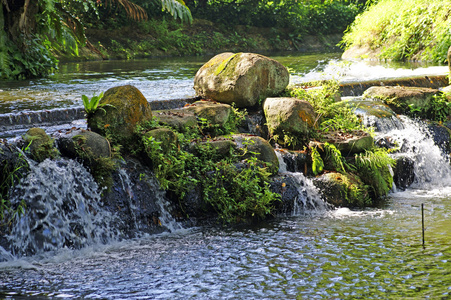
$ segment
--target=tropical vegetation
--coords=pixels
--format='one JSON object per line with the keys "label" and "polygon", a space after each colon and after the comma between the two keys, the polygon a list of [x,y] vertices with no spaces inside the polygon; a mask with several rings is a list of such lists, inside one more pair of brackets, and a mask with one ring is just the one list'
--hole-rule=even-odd
{"label": "tropical vegetation", "polygon": [[355,21],[346,32],[342,42],[346,49],[355,48],[368,49],[362,58],[367,58],[369,54],[380,59],[403,60],[418,60],[433,61],[442,63],[446,61],[448,48],[451,44],[450,28],[451,24],[450,12],[451,1],[447,0],[430,1],[426,0],[408,0],[404,1],[390,0],[380,0],[369,6],[367,10],[357,17]]}
{"label": "tropical vegetation", "polygon": [[[177,0],[51,0],[22,1],[0,0],[0,79],[18,79],[45,76],[57,68],[58,59],[65,56],[80,57],[82,48],[87,48],[104,58],[115,57],[127,58],[155,55],[155,48],[164,53],[171,49],[177,49],[173,54],[182,55],[202,54],[209,45],[213,44],[215,49],[228,49],[239,46],[248,49],[256,49],[261,46],[255,38],[246,38],[246,34],[251,31],[251,27],[261,28],[265,30],[264,36],[271,38],[271,44],[286,48],[290,47],[296,51],[306,34],[317,34],[342,33],[364,6],[361,0],[342,0],[330,1],[311,0],[307,1],[287,0],[268,1],[264,0],[193,0],[189,1]],[[111,38],[103,43],[98,40],[91,42],[87,33],[96,30],[114,31],[114,36],[128,36],[130,31],[139,34],[132,39],[123,40]],[[209,22],[213,24],[212,29],[202,29],[202,25],[190,30],[192,21]]]}

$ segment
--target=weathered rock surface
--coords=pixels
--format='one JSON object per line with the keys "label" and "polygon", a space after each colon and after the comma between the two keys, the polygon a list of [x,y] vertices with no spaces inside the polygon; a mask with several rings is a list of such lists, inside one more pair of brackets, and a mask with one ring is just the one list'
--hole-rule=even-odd
{"label": "weathered rock surface", "polygon": [[401,190],[404,190],[410,186],[414,182],[415,176],[414,169],[415,163],[412,159],[408,157],[403,156],[396,159],[396,164],[393,170],[394,172],[393,181],[397,188]]}
{"label": "weathered rock surface", "polygon": [[392,87],[388,86],[373,86],[364,92],[363,96],[367,98],[372,98],[379,99],[383,101],[389,105],[395,112],[401,114],[409,112],[409,105],[413,104],[418,108],[424,108],[428,106],[433,95],[434,95],[440,92],[436,89],[416,87],[406,87],[396,86]]}
{"label": "weathered rock surface", "polygon": [[131,141],[137,124],[142,121],[151,120],[152,114],[150,106],[143,94],[135,87],[129,85],[114,87],[106,91],[100,102],[101,105],[105,105],[98,109],[92,116],[88,116],[88,125],[93,131],[103,135],[109,133],[113,139],[123,145],[129,145]]}
{"label": "weathered rock surface", "polygon": [[47,158],[54,158],[58,155],[58,151],[54,147],[54,143],[51,137],[47,135],[44,129],[40,128],[30,128],[26,133],[23,138],[27,147],[29,144],[29,150],[34,160],[41,162]]}
{"label": "weathered rock surface", "polygon": [[198,123],[197,118],[193,112],[187,111],[180,109],[175,109],[171,110],[165,110],[152,112],[154,116],[159,123],[163,125],[168,125],[178,131],[184,133],[194,129],[198,127]]}
{"label": "weathered rock surface", "polygon": [[254,136],[241,134],[239,135],[233,135],[232,139],[236,144],[238,149],[246,149],[246,153],[245,158],[253,156],[256,156],[258,160],[264,162],[269,163],[269,171],[274,174],[278,173],[279,166],[278,159],[276,154],[273,148],[268,141],[258,136]]}
{"label": "weathered rock surface", "polygon": [[230,105],[216,102],[214,101],[197,101],[193,103],[184,107],[181,111],[187,111],[192,113],[202,119],[204,119],[208,122],[215,125],[224,126],[228,122],[230,114],[232,113],[232,108]]}
{"label": "weathered rock surface", "polygon": [[178,139],[177,140],[177,135],[171,130],[167,128],[158,128],[149,131],[144,134],[144,138],[150,139],[151,138],[160,143],[160,147],[162,152],[167,154],[171,150],[174,145],[177,145]]}
{"label": "weathered rock surface", "polygon": [[235,103],[237,107],[248,107],[256,105],[258,100],[277,95],[285,89],[289,82],[289,74],[286,68],[278,62],[262,55],[250,53],[232,53],[228,52],[217,55],[201,67],[195,75],[194,86],[197,95],[201,97],[229,104]]}
{"label": "weathered rock surface", "polygon": [[[347,156],[351,154],[360,153],[370,149],[374,147],[374,140],[372,136],[367,132],[358,130],[349,133],[337,132],[330,132],[323,135],[324,140],[329,143],[334,145],[341,152],[343,156]],[[311,141],[309,144],[310,147],[316,147],[323,148],[322,142]]]}
{"label": "weathered rock surface", "polygon": [[[104,157],[111,157],[111,149],[110,144],[106,138],[97,133],[91,131],[85,130],[76,130],[70,132],[66,134],[61,135],[57,140],[58,147],[59,147],[62,154],[70,158],[76,158],[82,155],[88,155],[95,158]],[[84,153],[80,153],[81,150]]]}
{"label": "weathered rock surface", "polygon": [[268,129],[270,136],[279,135],[282,139],[285,134],[292,136],[307,136],[309,132],[309,128],[313,126],[316,118],[316,114],[311,104],[307,101],[294,98],[268,98],[264,101],[263,108],[267,122]]}

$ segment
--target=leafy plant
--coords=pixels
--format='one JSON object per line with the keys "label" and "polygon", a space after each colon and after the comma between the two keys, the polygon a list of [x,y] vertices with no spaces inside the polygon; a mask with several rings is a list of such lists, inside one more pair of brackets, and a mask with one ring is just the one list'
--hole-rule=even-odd
{"label": "leafy plant", "polygon": [[314,148],[311,148],[312,167],[313,174],[316,175],[317,175],[323,171],[324,167],[324,163],[316,147],[312,147]]}
{"label": "leafy plant", "polygon": [[99,109],[103,110],[105,114],[107,112],[101,107],[110,107],[114,108],[114,106],[110,104],[102,103],[104,104],[99,104],[104,95],[102,91],[98,96],[94,94],[90,99],[85,95],[82,95],[82,98],[85,111],[87,114],[89,116],[93,114]]}
{"label": "leafy plant", "polygon": [[375,198],[386,196],[391,189],[393,184],[393,178],[390,171],[390,168],[395,165],[395,160],[389,156],[386,150],[381,148],[375,148],[374,150],[355,155],[355,165],[357,173],[361,175],[360,177],[364,183],[368,185],[371,189]]}

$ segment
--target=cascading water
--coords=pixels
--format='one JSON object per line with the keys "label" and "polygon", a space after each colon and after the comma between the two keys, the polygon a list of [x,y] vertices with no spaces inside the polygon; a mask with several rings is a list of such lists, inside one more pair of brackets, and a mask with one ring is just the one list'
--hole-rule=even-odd
{"label": "cascading water", "polygon": [[390,140],[399,149],[398,153],[393,154],[395,157],[400,156],[410,158],[414,163],[414,167],[415,179],[412,187],[416,188],[425,189],[436,187],[445,187],[451,185],[451,169],[449,159],[444,155],[439,146],[435,145],[432,135],[426,125],[405,116],[400,116],[403,125],[401,129],[397,126],[378,133],[378,138]]}
{"label": "cascading water", "polygon": [[18,206],[24,200],[26,205],[25,214],[19,217],[16,216],[12,230],[8,238],[12,246],[12,251],[16,256],[34,254],[44,250],[56,250],[64,247],[79,248],[87,244],[100,243],[113,240],[119,236],[119,232],[114,229],[113,224],[119,221],[113,215],[102,208],[101,197],[98,187],[91,175],[81,164],[73,160],[52,160],[48,159],[39,164],[30,161],[30,172],[13,191],[10,201],[13,207]]}
{"label": "cascading water", "polygon": [[299,215],[303,213],[310,212],[323,212],[327,210],[329,206],[321,197],[317,189],[314,185],[311,179],[305,177],[303,173],[299,172],[291,172],[287,171],[287,166],[283,159],[283,155],[280,151],[276,151],[279,163],[279,173],[288,176],[292,178],[297,190],[297,195],[294,200],[292,212],[293,216]]}
{"label": "cascading water", "polygon": [[[7,237],[11,254],[0,246],[0,261],[25,256],[37,254],[46,251],[55,251],[63,248],[78,249],[89,245],[110,243],[128,237],[139,237],[146,233],[157,233],[165,231],[175,232],[183,227],[175,221],[170,214],[165,192],[161,190],[153,174],[141,169],[139,175],[132,171],[134,163],[123,164],[117,173],[117,180],[112,189],[120,192],[111,198],[102,198],[101,191],[91,175],[82,164],[74,160],[65,159],[53,160],[48,159],[38,164],[30,160],[30,171],[12,191],[10,200],[13,209],[25,204],[24,216],[12,213],[8,217],[13,219],[11,231]],[[135,178],[139,176],[139,183]]]}

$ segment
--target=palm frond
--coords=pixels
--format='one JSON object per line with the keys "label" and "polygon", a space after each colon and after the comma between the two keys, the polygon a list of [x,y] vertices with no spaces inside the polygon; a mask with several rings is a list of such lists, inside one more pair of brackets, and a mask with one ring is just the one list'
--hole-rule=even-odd
{"label": "palm frond", "polygon": [[192,16],[190,11],[183,0],[161,0],[163,10],[167,10],[174,18],[179,18],[183,21],[187,21],[192,24]]}
{"label": "palm frond", "polygon": [[128,0],[105,0],[105,7],[112,6],[115,4],[121,5],[125,10],[128,16],[133,19],[139,21],[147,20],[148,18],[146,11],[140,6]]}

